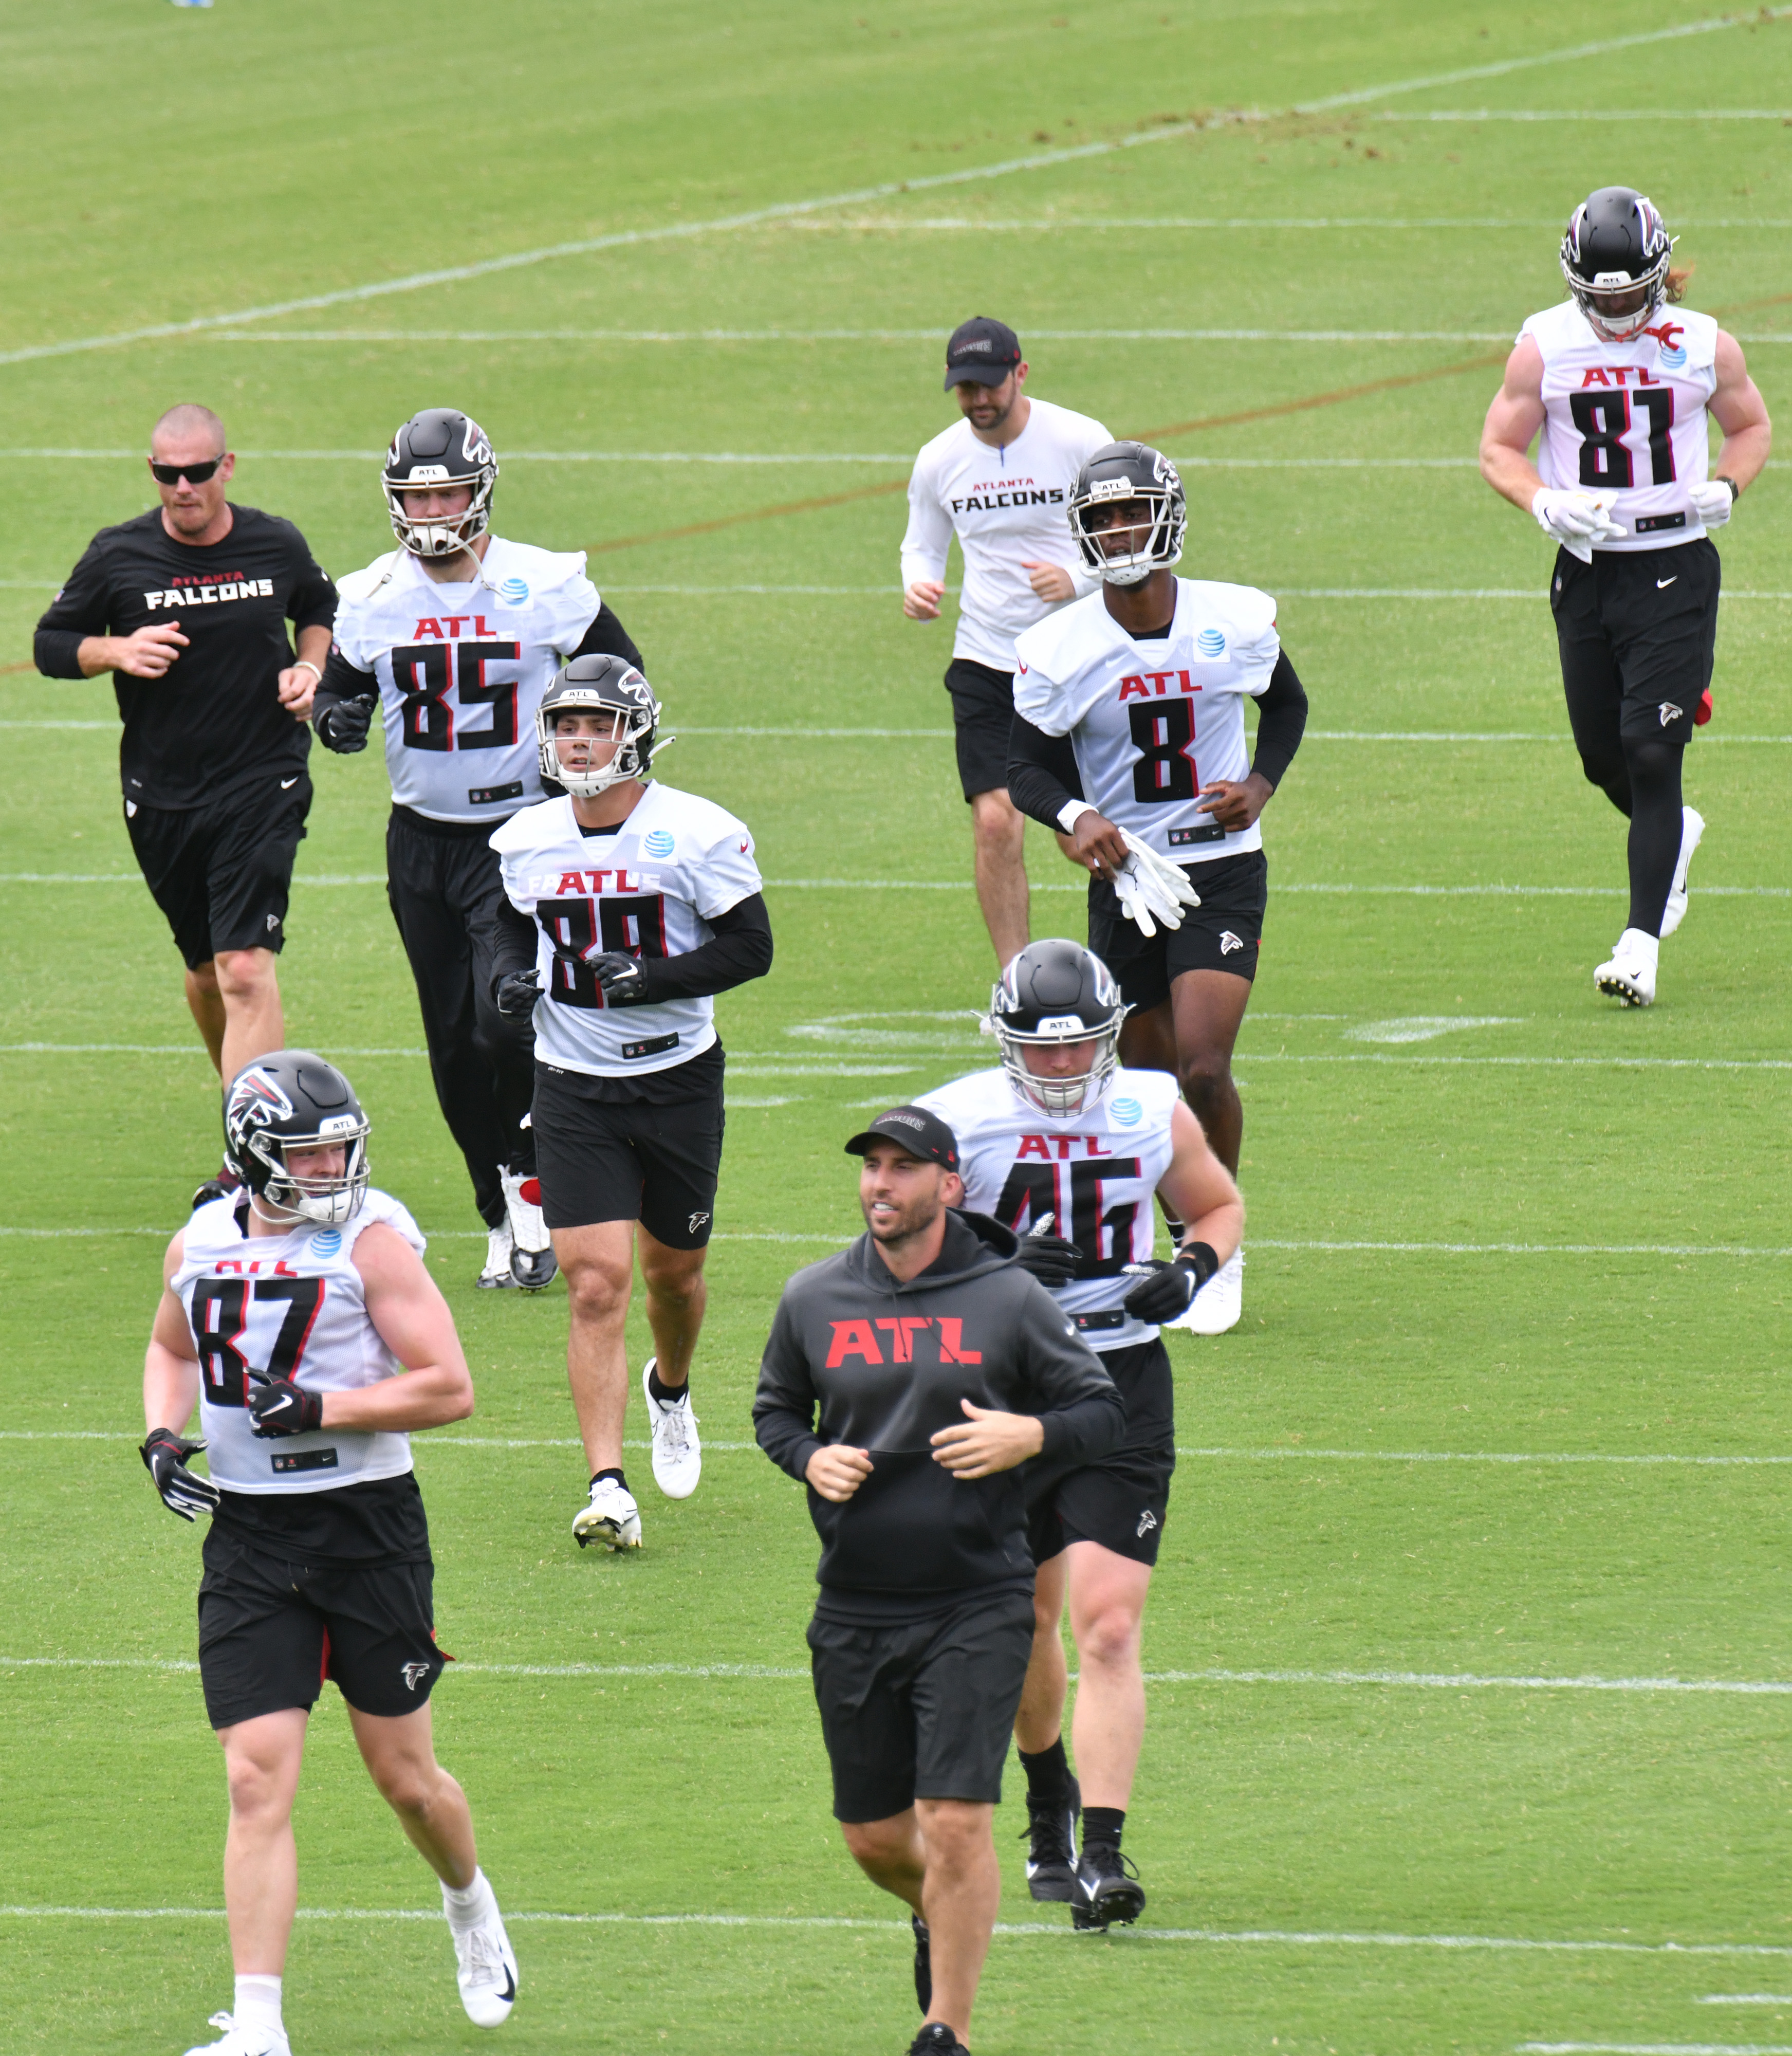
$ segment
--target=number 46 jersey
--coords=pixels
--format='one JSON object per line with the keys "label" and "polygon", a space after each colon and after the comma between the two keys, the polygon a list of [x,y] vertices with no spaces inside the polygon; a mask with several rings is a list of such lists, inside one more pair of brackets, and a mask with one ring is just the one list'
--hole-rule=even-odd
{"label": "number 46 jersey", "polygon": [[308,1493],[401,1474],[412,1469],[409,1437],[405,1433],[324,1430],[266,1440],[255,1437],[247,1402],[250,1377],[282,1376],[317,1392],[359,1390],[377,1383],[404,1369],[373,1327],[352,1252],[361,1234],[374,1222],[392,1226],[421,1256],[425,1240],[401,1203],[371,1188],[351,1220],[339,1230],[302,1223],[286,1236],[247,1236],[235,1210],[237,1194],[215,1200],[194,1212],[183,1235],[183,1257],[171,1287],[185,1309],[200,1364],[200,1414],[211,1477],[223,1490],[250,1494]]}
{"label": "number 46 jersey", "polygon": [[1029,628],[1016,642],[1015,710],[1048,737],[1070,736],[1086,801],[1174,863],[1192,864],[1261,848],[1260,826],[1228,833],[1194,805],[1200,790],[1218,781],[1241,781],[1249,768],[1241,697],[1266,690],[1280,654],[1274,600],[1251,587],[1178,578],[1174,615],[1165,638],[1136,641],[1112,618],[1099,591]]}
{"label": "number 46 jersey", "polygon": [[1174,1075],[1157,1071],[1119,1070],[1094,1107],[1064,1116],[1048,1115],[1018,1093],[1003,1070],[973,1073],[920,1097],[917,1103],[945,1121],[958,1141],[966,1209],[988,1215],[1023,1236],[1051,1214],[1053,1233],[1073,1241],[1083,1252],[1075,1279],[1052,1295],[1096,1352],[1125,1349],[1155,1338],[1158,1329],[1127,1315],[1121,1303],[1139,1279],[1125,1275],[1125,1266],[1151,1259],[1155,1242],[1155,1193],[1172,1159],[1171,1116],[1180,1093]]}
{"label": "number 46 jersey", "polygon": [[433,820],[498,822],[543,797],[535,718],[542,696],[559,667],[576,649],[600,608],[599,594],[586,575],[584,553],[555,553],[493,537],[483,559],[480,582],[433,583],[405,550],[396,550],[341,581],[334,642],[343,660],[377,684],[393,802]]}

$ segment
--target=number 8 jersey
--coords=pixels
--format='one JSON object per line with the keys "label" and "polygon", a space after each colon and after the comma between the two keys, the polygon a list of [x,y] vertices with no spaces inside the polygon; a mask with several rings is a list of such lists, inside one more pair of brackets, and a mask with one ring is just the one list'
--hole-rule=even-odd
{"label": "number 8 jersey", "polygon": [[184,1306],[199,1359],[201,1426],[211,1477],[223,1490],[250,1494],[308,1493],[405,1473],[412,1469],[409,1437],[401,1432],[322,1430],[268,1440],[255,1437],[247,1402],[251,1376],[281,1375],[318,1393],[363,1389],[403,1370],[367,1315],[363,1282],[352,1260],[356,1240],[374,1222],[390,1225],[421,1255],[426,1242],[405,1206],[386,1194],[370,1188],[352,1219],[339,1230],[302,1222],[286,1236],[247,1236],[235,1210],[240,1195],[228,1195],[196,1209],[184,1232],[182,1261],[170,1283]]}
{"label": "number 8 jersey", "polygon": [[1111,617],[1099,591],[1045,619],[1018,638],[1013,686],[1016,711],[1046,735],[1071,737],[1085,799],[1107,818],[1177,864],[1195,864],[1261,848],[1260,826],[1228,833],[1194,805],[1199,791],[1218,781],[1241,781],[1250,768],[1241,698],[1267,689],[1280,653],[1274,600],[1248,586],[1177,578],[1174,616],[1165,638],[1136,641]]}

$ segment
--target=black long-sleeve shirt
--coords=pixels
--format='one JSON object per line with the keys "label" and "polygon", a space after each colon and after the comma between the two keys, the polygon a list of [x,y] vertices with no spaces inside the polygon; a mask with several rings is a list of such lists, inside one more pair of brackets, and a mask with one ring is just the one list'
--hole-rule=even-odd
{"label": "black long-sleeve shirt", "polygon": [[163,677],[142,679],[117,671],[112,677],[121,719],[120,776],[126,801],[157,809],[192,810],[248,786],[305,771],[310,733],[278,703],[278,674],[294,662],[286,623],[299,630],[334,623],[337,591],[294,524],[252,508],[233,505],[231,530],[219,543],[195,547],[168,536],[159,508],[97,533],[39,623],[34,642],[37,671],[48,678],[81,678],[78,648],[88,636],[128,636],[148,624],[176,625],[188,641]]}

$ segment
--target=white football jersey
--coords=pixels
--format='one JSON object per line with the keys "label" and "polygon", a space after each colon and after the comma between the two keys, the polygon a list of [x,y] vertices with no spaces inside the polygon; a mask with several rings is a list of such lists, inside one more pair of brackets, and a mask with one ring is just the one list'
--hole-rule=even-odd
{"label": "white football jersey", "polygon": [[211,1477],[225,1490],[251,1494],[311,1493],[408,1473],[412,1467],[409,1436],[403,1432],[325,1430],[267,1439],[255,1437],[247,1402],[250,1374],[278,1375],[318,1392],[363,1390],[403,1370],[367,1315],[363,1283],[351,1259],[361,1232],[376,1221],[393,1227],[421,1256],[425,1240],[402,1204],[371,1188],[352,1220],[339,1230],[303,1223],[284,1236],[247,1237],[237,1224],[235,1194],[211,1202],[195,1211],[184,1232],[183,1258],[172,1284],[185,1309],[199,1359],[201,1427]]}
{"label": "white football jersey", "polygon": [[1071,737],[1085,799],[1106,817],[1179,864],[1196,864],[1261,848],[1260,824],[1228,833],[1194,805],[1201,789],[1218,781],[1241,781],[1250,768],[1241,698],[1266,690],[1280,653],[1273,599],[1247,586],[1178,578],[1176,610],[1166,638],[1136,641],[1115,622],[1097,591],[1029,629],[1016,642],[1016,711],[1048,735]]}
{"label": "white football jersey", "polygon": [[966,1208],[990,1216],[1024,1236],[1048,1214],[1054,1216],[1051,1232],[1069,1239],[1083,1251],[1077,1277],[1052,1295],[1097,1352],[1127,1348],[1157,1338],[1158,1328],[1127,1315],[1121,1303],[1139,1279],[1124,1275],[1124,1266],[1150,1259],[1155,1242],[1155,1191],[1172,1159],[1171,1117],[1180,1093],[1174,1076],[1161,1071],[1119,1070],[1094,1107],[1069,1116],[1048,1115],[1020,1095],[1003,1070],[997,1069],[967,1076],[920,1097],[918,1102],[949,1125],[958,1142]]}
{"label": "white football jersey", "polygon": [[1086,570],[1068,520],[1072,488],[1084,461],[1113,439],[1100,422],[1052,403],[1032,399],[1026,426],[1017,440],[998,450],[981,442],[963,418],[924,446],[917,458],[909,488],[910,518],[902,548],[902,583],[944,580],[952,536],[957,534],[965,563],[953,655],[1012,673],[1015,637],[1052,611],[1032,591],[1024,561],[1056,563],[1071,572],[1079,594],[1092,590],[1095,576]]}
{"label": "white football jersey", "polygon": [[600,596],[586,574],[583,552],[555,553],[493,537],[482,563],[484,582],[434,583],[409,552],[398,548],[341,580],[334,639],[349,663],[377,678],[393,801],[434,820],[496,822],[543,797],[535,717],[544,690],[599,612]]}
{"label": "white football jersey", "polygon": [[1536,341],[1543,359],[1542,395],[1546,413],[1537,461],[1543,484],[1561,489],[1616,490],[1613,517],[1626,531],[1621,538],[1592,546],[1577,541],[1564,546],[1590,563],[1593,547],[1618,552],[1655,549],[1695,540],[1707,532],[1688,497],[1689,488],[1707,480],[1710,460],[1706,407],[1715,389],[1716,321],[1708,314],[1664,307],[1655,324],[1624,343],[1601,339],[1573,300],[1530,316],[1519,333]]}
{"label": "white football jersey", "polygon": [[688,1061],[714,1045],[713,998],[705,996],[610,1010],[586,957],[602,951],[622,951],[646,959],[686,955],[711,938],[709,920],[762,891],[749,831],[714,803],[653,781],[618,831],[583,832],[567,797],[547,800],[516,815],[491,836],[511,903],[536,919],[541,997],[534,1010],[535,1053],[542,1063],[588,1073],[615,1077],[664,1070]]}

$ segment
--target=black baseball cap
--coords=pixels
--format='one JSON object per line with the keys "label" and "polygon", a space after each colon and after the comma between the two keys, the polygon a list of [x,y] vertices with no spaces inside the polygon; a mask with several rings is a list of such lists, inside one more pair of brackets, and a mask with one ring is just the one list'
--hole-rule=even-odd
{"label": "black baseball cap", "polygon": [[958,1145],[952,1129],[933,1113],[914,1105],[898,1105],[878,1116],[868,1129],[850,1139],[844,1146],[846,1153],[863,1156],[875,1141],[882,1138],[894,1141],[910,1155],[957,1172],[960,1167]]}
{"label": "black baseball cap", "polygon": [[971,382],[992,386],[1001,384],[1021,361],[1021,351],[1016,334],[1008,326],[989,317],[977,316],[957,326],[948,343],[945,389],[949,391],[961,383]]}

